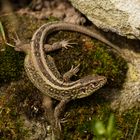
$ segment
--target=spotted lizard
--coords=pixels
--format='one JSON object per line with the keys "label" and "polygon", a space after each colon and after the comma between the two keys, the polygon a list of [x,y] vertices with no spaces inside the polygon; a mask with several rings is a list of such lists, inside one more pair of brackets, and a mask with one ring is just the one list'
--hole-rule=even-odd
{"label": "spotted lizard", "polygon": [[[44,94],[52,98],[56,99],[60,101],[68,99],[73,100],[71,99],[76,99],[86,97],[90,95],[94,92],[100,88],[105,84],[107,80],[106,77],[97,75],[89,75],[82,78],[76,81],[62,80],[64,79],[68,79],[75,74],[76,74],[79,69],[79,67],[77,66],[69,71],[62,77],[59,73],[56,67],[52,57],[48,54],[49,52],[54,51],[63,47],[65,47],[65,48],[69,46],[69,42],[62,40],[64,41],[57,42],[51,45],[44,45],[46,40],[47,36],[56,31],[63,30],[73,31],[81,33],[97,39],[112,47],[113,49],[118,51],[118,48],[106,39],[100,35],[82,26],[72,24],[68,23],[58,22],[52,22],[43,25],[35,32],[33,36],[30,44],[23,44],[20,40],[19,38],[15,41],[16,43],[15,51],[23,51],[26,53],[26,57],[24,63],[25,69],[29,78],[36,87]],[[47,53],[47,57],[45,57],[45,53]]]}

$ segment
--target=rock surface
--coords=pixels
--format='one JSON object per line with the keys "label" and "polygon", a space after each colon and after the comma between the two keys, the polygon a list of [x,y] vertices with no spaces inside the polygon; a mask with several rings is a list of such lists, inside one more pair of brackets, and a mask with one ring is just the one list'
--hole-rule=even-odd
{"label": "rock surface", "polygon": [[112,109],[119,110],[120,114],[129,109],[136,108],[140,108],[140,54],[135,53],[130,51],[127,52],[128,56],[128,57],[132,58],[130,62],[128,64],[128,69],[129,67],[127,74],[126,81],[123,86],[122,90],[118,91],[121,93],[111,104]]}
{"label": "rock surface", "polygon": [[128,38],[133,39],[137,38],[140,39],[140,1],[138,0],[115,0],[74,0],[70,0],[74,7],[75,7],[80,11],[91,21],[98,27],[103,29],[107,31],[110,30],[120,35],[125,36]]}
{"label": "rock surface", "polygon": [[72,6],[71,5],[69,1],[67,0],[41,0],[35,1],[35,0],[31,3],[30,7],[20,9],[19,12],[19,13],[31,15],[39,19],[48,19],[53,17],[54,18],[61,20],[65,22],[67,22],[75,24],[84,24],[86,21],[85,17],[83,17],[81,13]]}

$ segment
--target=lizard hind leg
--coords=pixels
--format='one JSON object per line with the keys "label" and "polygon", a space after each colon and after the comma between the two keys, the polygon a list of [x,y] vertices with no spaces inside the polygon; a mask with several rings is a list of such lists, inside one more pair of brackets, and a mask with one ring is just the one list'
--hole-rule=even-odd
{"label": "lizard hind leg", "polygon": [[18,45],[19,47],[22,43],[22,42],[19,38],[18,34],[16,32],[14,33],[15,37],[12,37],[13,40],[15,44],[15,50],[17,51],[21,51],[17,49],[19,48]]}
{"label": "lizard hind leg", "polygon": [[47,55],[46,59],[49,61],[46,61],[49,67],[55,76],[57,78],[61,80],[63,79],[57,68],[55,64],[55,62],[53,58],[54,57],[52,57],[49,55]]}
{"label": "lizard hind leg", "polygon": [[12,37],[12,39],[13,39],[15,43],[15,48],[14,46],[15,51],[22,51],[26,53],[28,53],[30,50],[30,44],[26,44],[21,41],[17,33],[15,31],[15,37]]}
{"label": "lizard hind leg", "polygon": [[60,130],[61,132],[60,116],[61,118],[61,116],[64,112],[66,105],[70,100],[69,98],[65,99],[62,99],[59,104],[55,107],[54,114],[56,125]]}

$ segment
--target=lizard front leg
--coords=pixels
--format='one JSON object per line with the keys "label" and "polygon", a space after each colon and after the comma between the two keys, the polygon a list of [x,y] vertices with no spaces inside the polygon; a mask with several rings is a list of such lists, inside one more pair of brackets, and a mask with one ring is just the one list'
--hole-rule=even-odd
{"label": "lizard front leg", "polygon": [[53,72],[54,75],[59,79],[64,81],[65,82],[69,82],[71,77],[74,75],[76,75],[76,74],[79,70],[80,63],[79,65],[78,63],[78,65],[74,67],[72,66],[70,70],[68,72],[64,73],[63,78],[61,75],[58,70],[56,66],[53,58],[49,55],[47,55],[46,59],[48,59],[47,63],[48,63],[49,66]]}
{"label": "lizard front leg", "polygon": [[63,81],[65,82],[69,82],[71,77],[75,75],[76,75],[79,70],[79,68],[80,64],[79,64],[75,67],[72,66],[70,70],[63,75]]}
{"label": "lizard front leg", "polygon": [[68,47],[72,47],[72,44],[77,44],[75,43],[71,43],[67,40],[61,40],[63,41],[53,43],[52,45],[48,44],[45,44],[44,47],[45,52],[48,52],[46,53],[50,52],[63,48],[68,49]]}

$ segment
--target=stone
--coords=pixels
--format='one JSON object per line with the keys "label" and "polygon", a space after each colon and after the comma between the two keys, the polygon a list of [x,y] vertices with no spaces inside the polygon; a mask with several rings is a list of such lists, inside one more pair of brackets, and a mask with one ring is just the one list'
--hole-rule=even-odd
{"label": "stone", "polygon": [[120,35],[132,39],[140,39],[140,1],[138,0],[115,0],[74,0],[70,0],[73,6],[79,10],[82,13],[91,21],[98,27],[104,30],[105,31],[110,31],[115,32]]}
{"label": "stone", "polygon": [[[126,72],[126,76],[125,81],[122,86],[122,88],[115,89],[111,89],[110,88],[111,92],[107,91],[108,95],[110,92],[114,97],[111,98],[111,107],[113,110],[117,110],[120,112],[118,113],[123,113],[128,110],[134,108],[140,108],[140,52],[140,18],[140,1],[138,0],[132,0],[134,1],[128,0],[78,0],[80,1],[74,0],[70,0],[73,6],[79,10],[82,13],[95,25],[99,28],[107,32],[103,34],[105,34],[106,38],[110,33],[110,36],[109,36],[114,43],[117,43],[117,46],[122,49],[122,51],[125,57],[123,58],[127,61],[128,67],[128,71]],[[118,34],[113,34],[111,32],[114,32]],[[130,40],[132,39],[138,39],[136,40]],[[124,36],[128,38],[121,37]]]}

